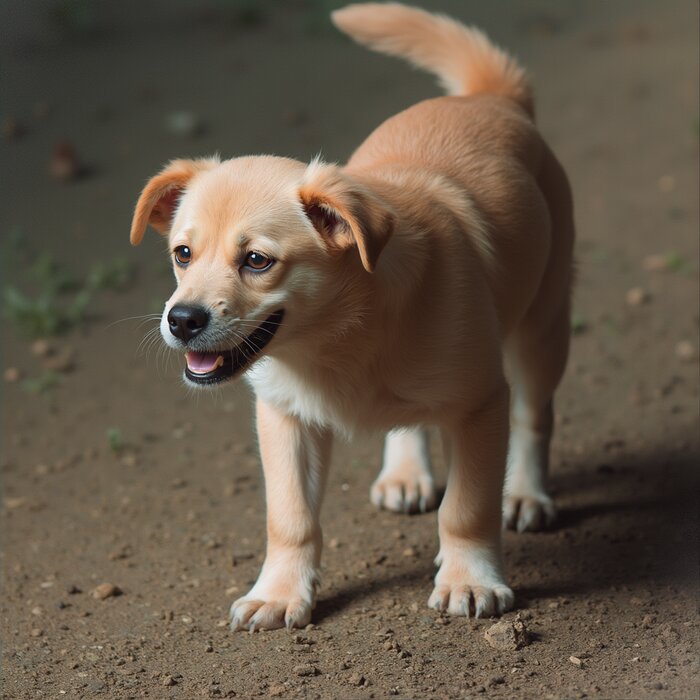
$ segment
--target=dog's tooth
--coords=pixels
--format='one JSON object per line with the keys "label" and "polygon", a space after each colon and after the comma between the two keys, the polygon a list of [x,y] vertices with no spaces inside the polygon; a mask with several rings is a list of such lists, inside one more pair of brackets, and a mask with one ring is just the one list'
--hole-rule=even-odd
{"label": "dog's tooth", "polygon": [[212,371],[219,368],[219,367],[223,366],[224,362],[224,357],[220,354],[217,358]]}

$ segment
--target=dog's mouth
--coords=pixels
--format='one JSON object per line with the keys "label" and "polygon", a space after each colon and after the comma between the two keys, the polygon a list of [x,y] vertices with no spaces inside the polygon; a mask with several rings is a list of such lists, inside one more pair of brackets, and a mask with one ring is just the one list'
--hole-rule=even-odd
{"label": "dog's mouth", "polygon": [[232,349],[202,352],[196,351],[187,351],[185,355],[186,361],[185,375],[191,382],[204,385],[218,383],[230,379],[250,365],[272,339],[279,328],[284,315],[284,310],[279,310],[272,314],[254,331],[243,339],[241,343]]}

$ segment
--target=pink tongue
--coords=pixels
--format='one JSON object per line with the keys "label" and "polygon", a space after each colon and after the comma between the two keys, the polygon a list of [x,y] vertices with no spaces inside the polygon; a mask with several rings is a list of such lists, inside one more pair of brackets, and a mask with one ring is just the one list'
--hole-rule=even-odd
{"label": "pink tongue", "polygon": [[189,370],[198,374],[204,374],[213,370],[218,366],[217,361],[220,355],[217,353],[208,353],[188,351],[186,354],[186,360]]}

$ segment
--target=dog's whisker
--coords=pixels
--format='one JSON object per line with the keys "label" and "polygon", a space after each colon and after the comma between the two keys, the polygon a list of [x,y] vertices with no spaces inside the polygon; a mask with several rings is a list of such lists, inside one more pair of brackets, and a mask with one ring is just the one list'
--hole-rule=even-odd
{"label": "dog's whisker", "polygon": [[139,326],[149,321],[154,320],[161,320],[161,314],[159,313],[157,314],[150,314],[131,316],[116,320],[106,326],[105,328],[109,329],[118,324],[123,323],[129,321],[141,320]]}
{"label": "dog's whisker", "polygon": [[236,336],[243,341],[239,347],[243,346],[247,346],[251,351],[253,356],[258,352],[258,348],[255,347],[250,341],[248,337],[244,336],[238,332],[236,332]]}
{"label": "dog's whisker", "polygon": [[259,331],[264,332],[270,335],[275,335],[275,331],[271,331],[267,329],[263,328],[257,328],[253,326],[250,327],[246,329],[245,327],[242,329],[247,330],[251,328],[255,331]]}
{"label": "dog's whisker", "polygon": [[150,329],[144,336],[137,347],[136,353],[138,354],[142,352],[145,353],[147,359],[151,347],[157,342],[159,328],[155,327],[157,328]]}

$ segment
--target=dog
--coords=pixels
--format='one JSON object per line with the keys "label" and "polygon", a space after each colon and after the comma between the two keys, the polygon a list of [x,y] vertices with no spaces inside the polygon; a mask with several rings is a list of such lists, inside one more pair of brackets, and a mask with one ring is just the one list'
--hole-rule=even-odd
{"label": "dog", "polygon": [[446,17],[396,3],[350,5],[331,14],[336,26],[362,45],[401,57],[437,75],[449,95],[423,101],[383,122],[356,150],[345,166],[268,156],[173,161],[147,183],[136,204],[130,237],[138,245],[149,225],[168,238],[178,285],[162,312],[161,331],[166,344],[186,355],[185,382],[194,387],[212,386],[244,374],[256,394],[256,419],[267,500],[267,552],[257,583],[231,606],[231,628],[251,630],[302,627],[310,622],[318,584],[322,539],[319,515],[334,434],[348,438],[365,430],[387,432],[382,469],[370,492],[373,504],[397,512],[426,511],[438,501],[429,458],[427,426],[437,426],[444,442],[449,474],[438,514],[440,540],[435,585],[427,605],[453,615],[483,617],[502,613],[513,606],[515,596],[503,577],[501,523],[520,531],[541,529],[551,523],[556,511],[545,486],[553,424],[553,394],[563,374],[568,354],[574,235],[572,196],[565,172],[535,127],[532,89],[523,68],[479,31]]}

